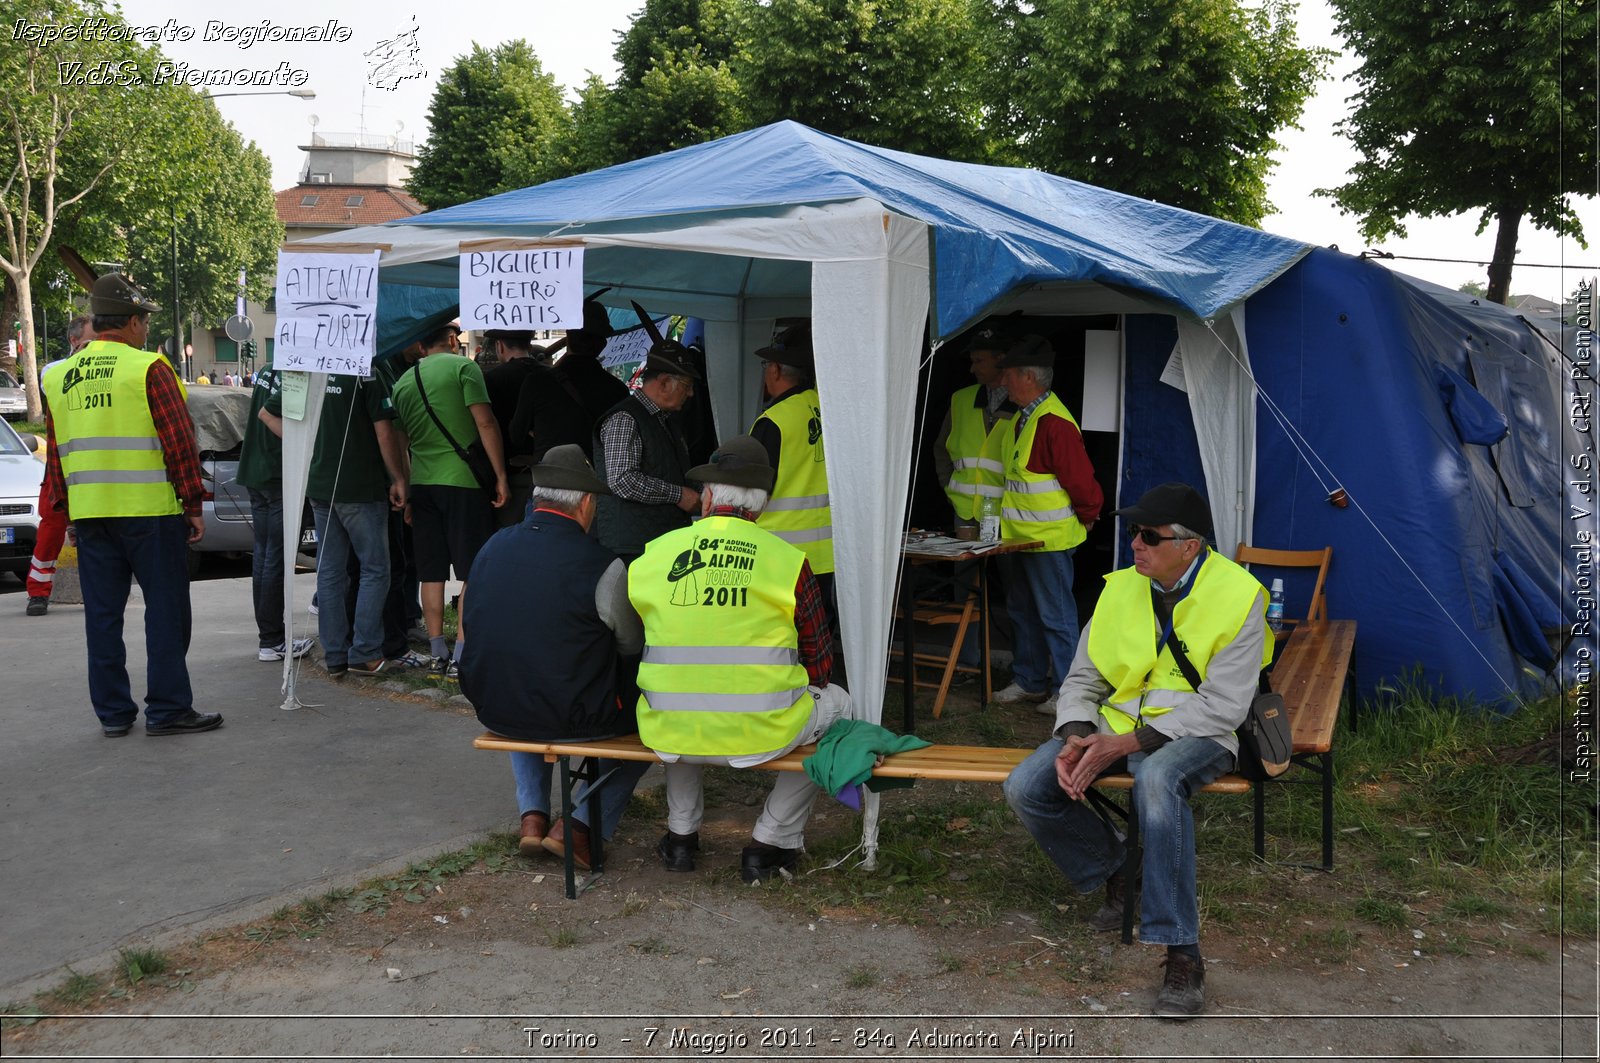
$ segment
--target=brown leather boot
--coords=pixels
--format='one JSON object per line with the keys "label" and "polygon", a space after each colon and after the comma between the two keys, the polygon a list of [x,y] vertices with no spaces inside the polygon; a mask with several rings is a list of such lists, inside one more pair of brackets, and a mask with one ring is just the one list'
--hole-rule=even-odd
{"label": "brown leather boot", "polygon": [[[587,872],[591,868],[590,829],[582,824],[572,820],[570,841],[575,866]],[[568,819],[562,818],[555,821],[543,840],[542,845],[544,850],[560,858],[564,858],[568,842],[567,835]]]}
{"label": "brown leather boot", "polygon": [[541,844],[549,829],[549,817],[545,812],[533,811],[522,814],[519,849],[523,855],[532,856],[542,851]]}

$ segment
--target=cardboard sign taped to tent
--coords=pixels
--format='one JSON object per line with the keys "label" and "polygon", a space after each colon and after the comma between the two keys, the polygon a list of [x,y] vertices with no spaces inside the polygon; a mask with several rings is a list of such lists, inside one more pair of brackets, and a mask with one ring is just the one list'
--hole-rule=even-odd
{"label": "cardboard sign taped to tent", "polygon": [[332,251],[294,250],[287,247],[279,252],[278,263],[274,364],[279,369],[369,376],[375,351],[379,250],[343,249]]}
{"label": "cardboard sign taped to tent", "polygon": [[460,246],[459,269],[460,321],[466,329],[560,330],[582,326],[584,247],[580,244],[498,240],[463,242]]}

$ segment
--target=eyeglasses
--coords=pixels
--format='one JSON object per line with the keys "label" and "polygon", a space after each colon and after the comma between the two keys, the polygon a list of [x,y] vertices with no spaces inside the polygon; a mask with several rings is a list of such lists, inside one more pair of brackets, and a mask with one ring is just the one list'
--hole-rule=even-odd
{"label": "eyeglasses", "polygon": [[1138,526],[1130,526],[1129,531],[1130,535],[1139,538],[1146,546],[1155,547],[1166,541],[1178,541],[1185,537],[1175,535],[1163,536],[1153,528]]}

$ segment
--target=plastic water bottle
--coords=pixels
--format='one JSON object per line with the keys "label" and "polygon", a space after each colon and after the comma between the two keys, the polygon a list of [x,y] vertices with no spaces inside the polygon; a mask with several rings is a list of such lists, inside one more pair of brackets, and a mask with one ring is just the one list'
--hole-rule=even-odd
{"label": "plastic water bottle", "polygon": [[1284,628],[1283,614],[1284,610],[1284,592],[1282,578],[1275,578],[1272,582],[1266,616],[1269,628],[1275,633],[1281,632]]}
{"label": "plastic water bottle", "polygon": [[990,495],[983,495],[980,501],[980,540],[985,543],[995,543],[1000,541],[1000,499]]}

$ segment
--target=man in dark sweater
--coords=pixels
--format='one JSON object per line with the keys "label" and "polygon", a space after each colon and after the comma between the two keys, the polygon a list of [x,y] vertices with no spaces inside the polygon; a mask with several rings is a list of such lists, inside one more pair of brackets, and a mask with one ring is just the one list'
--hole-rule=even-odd
{"label": "man in dark sweater", "polygon": [[[587,534],[596,514],[597,497],[609,493],[575,444],[551,448],[544,461],[532,468],[532,504],[523,522],[497,532],[479,552],[470,573],[474,593],[463,601],[464,622],[473,632],[460,665],[461,688],[485,726],[496,733],[525,740],[585,740],[634,732],[637,670],[643,643],[643,627],[627,596],[625,565]],[[577,865],[589,868],[591,824],[585,822],[587,787],[580,788],[570,824],[550,824],[550,766],[537,754],[510,753],[521,815],[521,851],[530,855],[544,849],[561,856],[570,842]],[[610,840],[646,763],[602,763],[602,837]]]}

